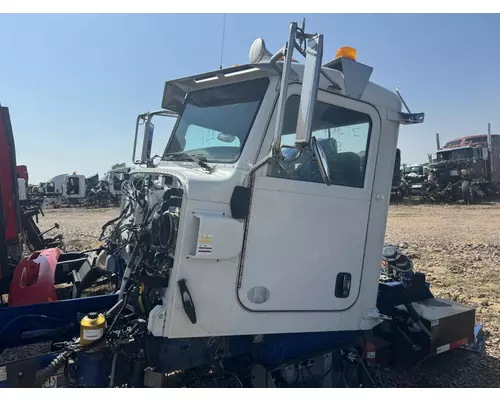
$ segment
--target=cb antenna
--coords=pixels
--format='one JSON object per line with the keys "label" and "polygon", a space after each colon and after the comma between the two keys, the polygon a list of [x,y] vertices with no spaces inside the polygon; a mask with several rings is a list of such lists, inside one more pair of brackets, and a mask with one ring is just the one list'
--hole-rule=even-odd
{"label": "cb antenna", "polygon": [[403,98],[401,94],[400,93],[400,86],[396,87],[396,92],[399,98],[409,114],[411,114],[411,112],[409,108]]}
{"label": "cb antenna", "polygon": [[220,69],[222,69],[223,56],[224,48],[225,36],[226,18],[226,14],[224,14],[223,21],[222,39],[221,46],[220,66]]}

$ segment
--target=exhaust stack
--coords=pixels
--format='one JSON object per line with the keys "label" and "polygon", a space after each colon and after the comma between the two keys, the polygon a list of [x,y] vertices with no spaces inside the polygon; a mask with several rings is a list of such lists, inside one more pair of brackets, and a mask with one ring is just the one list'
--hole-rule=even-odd
{"label": "exhaust stack", "polygon": [[492,148],[492,144],[491,129],[491,125],[492,124],[488,123],[488,135],[487,137],[488,149],[491,153]]}
{"label": "exhaust stack", "polygon": [[488,144],[488,156],[490,164],[490,169],[492,176],[494,172],[494,166],[492,154],[492,144],[491,127],[491,123],[488,123],[487,146]]}
{"label": "exhaust stack", "polygon": [[441,147],[440,144],[440,140],[439,133],[436,133],[436,139],[437,151],[439,151]]}

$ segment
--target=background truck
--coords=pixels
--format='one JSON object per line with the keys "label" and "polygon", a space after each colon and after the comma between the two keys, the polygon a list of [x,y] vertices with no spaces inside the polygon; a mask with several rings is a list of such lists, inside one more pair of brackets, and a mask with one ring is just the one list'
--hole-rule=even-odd
{"label": "background truck", "polygon": [[472,203],[482,199],[487,196],[498,196],[500,187],[500,135],[490,133],[490,125],[488,125],[488,134],[469,136],[449,141],[436,152],[437,161],[429,166],[430,171],[429,182],[427,192],[435,198],[450,201],[462,200],[466,203]]}

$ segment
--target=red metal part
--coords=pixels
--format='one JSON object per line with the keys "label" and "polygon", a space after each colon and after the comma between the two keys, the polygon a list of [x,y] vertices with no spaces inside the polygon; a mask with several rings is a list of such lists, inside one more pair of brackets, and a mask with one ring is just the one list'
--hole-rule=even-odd
{"label": "red metal part", "polygon": [[18,192],[16,168],[15,147],[8,108],[0,106],[0,208],[0,224],[3,224],[0,228],[0,288],[4,285],[3,278],[10,275],[11,271],[7,261],[7,248],[19,246],[18,235],[21,231],[21,223]]}
{"label": "red metal part", "polygon": [[38,251],[22,259],[20,263],[16,266],[10,286],[8,305],[9,307],[16,306],[22,306],[57,301],[56,291],[54,282],[55,272],[58,260],[62,252],[59,248],[51,248]]}
{"label": "red metal part", "polygon": [[8,109],[0,106],[0,182],[4,216],[5,222],[5,239],[7,243],[17,241],[17,236],[20,231],[20,225],[18,213],[17,194],[17,189],[15,150]]}
{"label": "red metal part", "polygon": [[[488,142],[488,136],[485,134],[481,134],[479,135],[473,135],[457,138],[449,141],[441,148],[443,149],[465,147],[486,147]],[[498,140],[500,135],[496,134],[492,134],[492,140]]]}
{"label": "red metal part", "polygon": [[26,184],[28,184],[28,174],[27,167],[24,165],[18,165],[17,167],[16,165],[16,170],[18,177],[25,180]]}

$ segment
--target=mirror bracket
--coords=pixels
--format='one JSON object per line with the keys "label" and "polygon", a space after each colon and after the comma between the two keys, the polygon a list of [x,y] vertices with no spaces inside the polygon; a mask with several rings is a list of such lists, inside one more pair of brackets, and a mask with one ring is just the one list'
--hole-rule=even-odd
{"label": "mirror bracket", "polygon": [[313,114],[317,97],[321,68],[323,49],[323,35],[319,34],[307,40],[306,55],[302,85],[296,133],[295,146],[300,149],[309,147],[311,139]]}
{"label": "mirror bracket", "polygon": [[[276,54],[282,53],[284,56],[284,60],[281,78],[281,83],[279,99],[278,100],[276,125],[272,149],[273,156],[277,156],[279,154],[281,147],[281,137],[283,129],[285,109],[286,109],[287,95],[290,74],[293,54],[297,32],[297,23],[294,22],[290,24],[288,41],[283,50]],[[271,63],[276,57],[276,55],[271,58]]]}
{"label": "mirror bracket", "polygon": [[[132,162],[137,165],[144,164],[151,164],[151,153],[152,143],[154,131],[154,126],[151,122],[154,116],[158,115],[168,117],[172,117],[177,118],[178,114],[174,112],[166,110],[158,110],[160,111],[149,112],[138,115],[136,122],[134,142],[133,149]],[[136,160],[137,141],[138,139],[139,127],[144,124],[144,135],[141,156],[141,160]]]}
{"label": "mirror bracket", "polygon": [[397,122],[403,125],[419,124],[424,122],[425,113],[411,113],[397,112],[389,110],[386,118],[390,121]]}

